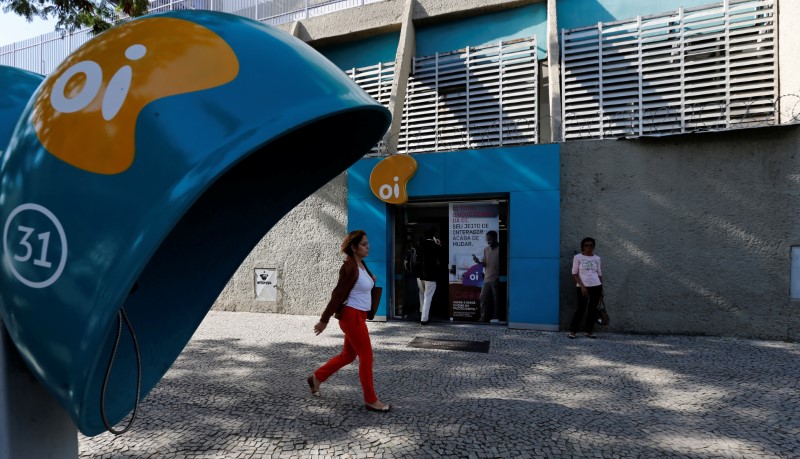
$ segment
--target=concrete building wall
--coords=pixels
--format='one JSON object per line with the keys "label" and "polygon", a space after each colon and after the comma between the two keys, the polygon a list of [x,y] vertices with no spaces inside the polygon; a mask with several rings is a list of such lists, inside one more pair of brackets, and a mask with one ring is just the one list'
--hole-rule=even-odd
{"label": "concrete building wall", "polygon": [[790,246],[800,244],[800,136],[800,125],[642,140],[569,142],[562,144],[561,325],[566,328],[574,312],[575,288],[570,275],[571,260],[584,236],[597,238],[596,253],[602,257],[607,305],[612,316],[612,330],[633,332],[723,335],[797,340],[800,336],[799,301],[790,301]]}
{"label": "concrete building wall", "polygon": [[[302,20],[302,32],[297,36],[307,42],[313,42],[316,46],[339,42],[353,41],[365,37],[399,30],[404,16],[405,0],[387,0],[380,2],[349,9],[326,15]],[[413,20],[421,26],[441,21],[473,16],[546,1],[547,0],[415,0],[413,11]],[[281,24],[279,28],[289,33],[293,29],[293,24]]]}
{"label": "concrete building wall", "polygon": [[[417,56],[429,56],[438,53],[447,52],[467,47],[476,47],[486,45],[493,45],[503,41],[536,36],[539,60],[546,56],[546,33],[547,11],[545,2],[480,15],[426,26],[417,26]],[[502,24],[502,27],[496,27],[495,24]]]}
{"label": "concrete building wall", "polygon": [[[337,280],[339,266],[343,258],[339,250],[339,246],[346,232],[347,224],[347,202],[346,175],[343,173],[309,197],[287,214],[257,245],[231,279],[215,303],[214,309],[231,311],[266,312],[315,315],[320,313],[329,300],[330,293]],[[256,301],[254,272],[255,268],[277,268],[277,302]]]}
{"label": "concrete building wall", "polygon": [[349,70],[353,68],[357,68],[375,65],[379,63],[392,62],[395,58],[400,36],[400,30],[367,38],[355,42],[341,43],[315,48],[322,54],[343,70]]}

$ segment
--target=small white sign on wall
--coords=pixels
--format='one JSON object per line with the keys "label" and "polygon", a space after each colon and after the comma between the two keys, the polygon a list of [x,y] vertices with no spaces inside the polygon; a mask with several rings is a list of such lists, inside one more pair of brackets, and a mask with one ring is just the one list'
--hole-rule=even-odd
{"label": "small white sign on wall", "polygon": [[262,269],[258,267],[255,271],[255,286],[256,300],[261,301],[277,301],[277,270],[273,268]]}

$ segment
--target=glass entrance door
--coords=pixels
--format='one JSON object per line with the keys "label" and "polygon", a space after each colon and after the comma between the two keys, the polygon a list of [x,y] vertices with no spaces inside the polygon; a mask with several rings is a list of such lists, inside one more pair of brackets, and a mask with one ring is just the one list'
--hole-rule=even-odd
{"label": "glass entrance door", "polygon": [[[394,267],[395,277],[393,309],[390,314],[391,318],[416,321],[421,319],[421,303],[419,283],[421,272],[423,241],[432,235],[441,243],[440,259],[435,263],[428,262],[428,277],[433,276],[437,285],[431,304],[429,320],[436,322],[477,322],[480,318],[474,306],[469,314],[463,313],[464,298],[468,289],[471,297],[479,296],[484,271],[477,266],[469,273],[474,275],[476,270],[480,271],[480,279],[473,279],[466,288],[461,285],[466,271],[456,262],[469,263],[473,251],[481,259],[486,244],[484,232],[480,233],[468,260],[453,261],[457,255],[464,258],[454,247],[460,242],[451,240],[451,234],[456,234],[453,239],[463,238],[452,230],[459,222],[454,223],[451,210],[452,201],[417,202],[395,207],[394,224]],[[501,323],[506,323],[507,317],[506,289],[507,284],[508,218],[508,202],[506,198],[489,201],[457,201],[477,204],[491,202],[499,206],[499,222],[498,235],[502,252],[499,283],[498,314]],[[480,301],[476,298],[472,298],[473,303]]]}
{"label": "glass entrance door", "polygon": [[[408,204],[399,208],[395,220],[395,273],[403,273],[395,276],[395,318],[399,318],[419,321],[421,317],[421,303],[419,281],[423,273],[423,262],[428,265],[428,274],[433,276],[437,284],[431,305],[429,320],[436,321],[449,320],[448,311],[448,296],[447,287],[448,277],[446,256],[448,244],[447,238],[448,206],[446,202]],[[422,251],[423,241],[432,234],[441,244],[442,249],[440,258],[437,263],[430,260],[424,261]],[[431,268],[438,265],[440,269]]]}

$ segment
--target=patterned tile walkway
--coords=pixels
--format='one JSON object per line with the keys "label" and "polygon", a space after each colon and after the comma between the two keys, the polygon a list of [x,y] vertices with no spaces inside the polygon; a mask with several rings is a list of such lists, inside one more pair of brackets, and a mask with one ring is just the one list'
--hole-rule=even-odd
{"label": "patterned tile walkway", "polygon": [[[390,414],[367,412],[363,407],[356,365],[346,367],[322,386],[322,398],[310,398],[305,378],[314,368],[339,351],[343,337],[335,321],[319,338],[312,333],[316,317],[212,311],[168,374],[144,400],[132,431],[117,438],[110,434],[79,438],[81,458],[401,458],[451,457],[456,458],[800,458],[800,344],[724,338],[600,334],[598,339],[567,340],[564,333],[521,331],[489,326],[420,325],[413,323],[369,323],[375,354],[375,383],[380,397],[395,407]],[[414,338],[490,341],[489,354],[407,347]]]}

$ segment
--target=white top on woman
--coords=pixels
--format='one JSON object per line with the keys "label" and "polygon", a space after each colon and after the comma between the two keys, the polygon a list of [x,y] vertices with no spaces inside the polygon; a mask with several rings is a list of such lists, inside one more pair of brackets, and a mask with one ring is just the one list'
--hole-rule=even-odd
{"label": "white top on woman", "polygon": [[345,303],[345,305],[361,311],[371,311],[371,291],[374,286],[374,281],[364,268],[359,267],[359,276],[355,285],[351,291]]}
{"label": "white top on woman", "polygon": [[[588,256],[581,254],[576,254],[573,259],[572,270],[573,275],[578,274],[585,287],[592,287],[601,285],[600,277],[602,276],[601,263],[600,257],[596,255]],[[575,285],[579,287],[581,285]]]}

